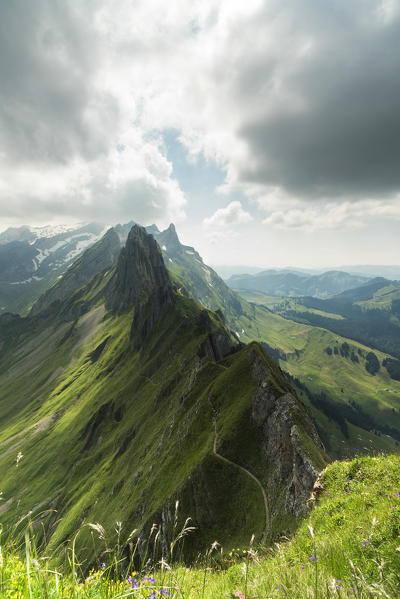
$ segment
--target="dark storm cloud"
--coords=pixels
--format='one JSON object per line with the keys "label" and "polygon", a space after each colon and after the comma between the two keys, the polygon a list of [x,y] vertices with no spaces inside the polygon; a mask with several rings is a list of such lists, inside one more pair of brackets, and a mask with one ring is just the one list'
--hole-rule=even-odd
{"label": "dark storm cloud", "polygon": [[[281,186],[291,193],[305,197],[350,197],[390,195],[400,189],[400,34],[399,3],[395,0],[381,2],[369,0],[339,1],[302,0],[288,3],[269,3],[263,14],[253,25],[253,45],[249,46],[248,57],[241,59],[235,84],[237,97],[243,106],[252,106],[254,115],[245,112],[239,134],[247,143],[251,159],[239,169],[241,181]],[[263,33],[267,42],[269,36],[276,36],[273,51],[266,44],[257,51],[257,42]]]}
{"label": "dark storm cloud", "polygon": [[3,0],[0,5],[0,153],[9,163],[29,161],[64,163],[77,155],[90,160],[107,149],[107,133],[118,113],[115,102],[105,91],[96,93],[95,80],[99,49],[96,36],[90,24],[95,12],[88,13],[92,2],[83,3],[57,0],[37,0],[28,2],[21,0]]}

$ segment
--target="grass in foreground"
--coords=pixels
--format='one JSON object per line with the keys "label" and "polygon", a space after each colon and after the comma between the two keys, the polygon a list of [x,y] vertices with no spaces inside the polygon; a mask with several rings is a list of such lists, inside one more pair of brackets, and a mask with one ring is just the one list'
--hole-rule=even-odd
{"label": "grass in foreground", "polygon": [[120,567],[110,552],[106,554],[109,565],[104,563],[84,577],[80,575],[80,571],[71,546],[69,568],[62,572],[52,566],[52,560],[35,554],[28,530],[25,534],[25,556],[18,555],[12,543],[6,543],[0,554],[0,596],[12,599],[61,598],[115,599],[119,597],[134,597],[142,599],[169,597],[176,599],[283,598],[365,598],[380,597],[395,599],[400,597],[400,456],[386,456],[357,458],[351,461],[333,463],[323,472],[321,490],[314,507],[291,540],[283,540],[270,549],[250,547],[246,550],[238,548],[226,554],[217,543],[191,568],[163,561],[152,567],[147,566],[144,559],[139,573],[130,568],[125,575],[116,580],[115,569]]}

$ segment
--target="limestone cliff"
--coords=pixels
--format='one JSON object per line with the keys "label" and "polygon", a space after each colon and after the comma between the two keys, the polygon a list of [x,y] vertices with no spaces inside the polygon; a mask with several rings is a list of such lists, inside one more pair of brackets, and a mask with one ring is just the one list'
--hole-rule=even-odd
{"label": "limestone cliff", "polygon": [[141,346],[142,342],[153,329],[162,311],[168,305],[173,307],[174,299],[172,284],[159,247],[153,237],[142,227],[134,225],[129,234],[125,247],[121,250],[115,271],[105,291],[106,303],[106,309],[119,313],[134,307],[135,309],[131,332],[137,347]]}

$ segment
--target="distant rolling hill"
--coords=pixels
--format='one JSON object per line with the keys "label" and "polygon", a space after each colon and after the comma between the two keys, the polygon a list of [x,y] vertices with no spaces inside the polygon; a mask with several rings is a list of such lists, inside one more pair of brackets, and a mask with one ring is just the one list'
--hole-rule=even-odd
{"label": "distant rolling hill", "polygon": [[[284,371],[293,377],[292,381],[303,400],[309,407],[329,455],[336,458],[348,457],[356,451],[397,450],[400,439],[400,381],[392,378],[384,366],[385,360],[392,360],[391,356],[322,327],[288,319],[284,311],[280,314],[261,304],[262,298],[260,294],[258,305],[252,304],[252,315],[245,314],[241,318],[240,339],[246,342],[251,338],[260,341]],[[371,351],[379,361],[379,370],[372,375],[366,368]],[[250,292],[243,292],[246,299]],[[282,300],[289,303],[293,300]]]}
{"label": "distant rolling hill", "polygon": [[341,335],[353,339],[394,356],[400,359],[400,282],[378,278],[372,280],[367,284],[355,289],[349,290],[329,299],[307,297],[294,300],[290,299],[282,300],[281,304],[276,304],[274,310],[288,318],[296,321],[326,328]]}
{"label": "distant rolling hill", "polygon": [[252,275],[233,275],[227,281],[228,285],[232,288],[236,289],[258,291],[271,295],[280,296],[305,296],[324,297],[331,296],[356,287],[368,282],[369,278],[358,275],[352,275],[346,272],[338,271],[330,271],[315,275],[305,273],[275,270],[268,270]]}

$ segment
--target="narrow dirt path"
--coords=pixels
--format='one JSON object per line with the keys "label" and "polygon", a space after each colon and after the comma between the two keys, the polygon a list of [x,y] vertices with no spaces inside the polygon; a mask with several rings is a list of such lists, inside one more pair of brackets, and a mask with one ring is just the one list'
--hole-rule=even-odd
{"label": "narrow dirt path", "polygon": [[218,437],[217,430],[217,423],[216,418],[213,419],[214,429],[214,436],[213,451],[214,455],[226,463],[234,466],[242,471],[252,478],[256,483],[260,489],[263,497],[265,512],[265,525],[263,533],[261,540],[261,543],[265,543],[269,529],[270,523],[269,511],[267,495],[263,486],[259,479],[248,470],[240,465],[235,463],[218,453],[217,448]]}

